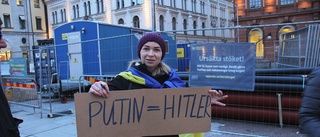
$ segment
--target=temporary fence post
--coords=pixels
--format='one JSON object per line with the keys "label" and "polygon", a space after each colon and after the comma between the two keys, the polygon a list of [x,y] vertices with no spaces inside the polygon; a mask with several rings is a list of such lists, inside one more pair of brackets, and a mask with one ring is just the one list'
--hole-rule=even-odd
{"label": "temporary fence post", "polygon": [[282,111],[281,96],[282,94],[281,93],[277,93],[278,101],[278,106],[279,116],[279,120],[280,128],[284,127],[283,126],[283,122]]}

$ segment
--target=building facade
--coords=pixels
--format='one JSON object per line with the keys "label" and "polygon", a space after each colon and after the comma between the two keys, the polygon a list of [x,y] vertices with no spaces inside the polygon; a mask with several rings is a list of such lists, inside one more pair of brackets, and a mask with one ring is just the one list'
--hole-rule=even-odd
{"label": "building facade", "polygon": [[196,42],[200,43],[215,42],[220,42],[223,40],[234,41],[234,30],[226,29],[219,29],[217,28],[234,27],[233,18],[234,20],[233,5],[230,1],[222,0],[69,0],[65,1],[57,0],[44,0],[47,6],[48,20],[50,23],[49,32],[49,36],[52,37],[55,28],[65,23],[80,20],[88,20],[102,22],[115,25],[122,25],[128,27],[138,28],[171,33],[176,35],[177,41],[179,43]]}
{"label": "building facade", "polygon": [[28,62],[32,62],[31,58],[32,54],[28,52],[34,44],[36,46],[36,41],[40,39],[44,39],[48,38],[47,32],[45,12],[45,8],[43,2],[39,0],[1,0],[0,7],[0,17],[3,22],[3,38],[6,42],[8,46],[4,49],[0,49],[0,55],[1,61],[8,61],[12,57],[23,57],[28,58]]}
{"label": "building facade", "polygon": [[235,16],[238,20],[240,26],[251,26],[253,27],[242,28],[235,32],[239,32],[240,33],[235,35],[239,37],[240,42],[250,42],[256,44],[256,54],[257,58],[267,59],[272,61],[276,59],[275,56],[279,43],[282,39],[281,34],[287,33],[292,31],[301,29],[309,24],[315,23],[319,24],[320,16],[320,0],[234,0]]}

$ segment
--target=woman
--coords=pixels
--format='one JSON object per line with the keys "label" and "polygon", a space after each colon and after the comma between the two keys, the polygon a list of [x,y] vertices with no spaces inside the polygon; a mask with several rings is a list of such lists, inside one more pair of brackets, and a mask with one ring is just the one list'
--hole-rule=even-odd
{"label": "woman", "polygon": [[304,90],[303,95],[301,106],[299,112],[299,123],[301,127],[303,132],[305,132],[308,136],[313,137],[320,137],[320,66],[319,66],[313,70],[308,76]]}
{"label": "woman", "polygon": [[[147,33],[139,40],[138,44],[137,53],[140,60],[136,61],[133,61],[130,63],[128,71],[122,72],[115,77],[111,82],[107,84],[104,82],[97,82],[92,85],[89,92],[98,96],[104,97],[108,97],[108,96],[112,90],[128,90],[132,89],[153,88],[181,88],[186,86],[185,82],[182,81],[178,76],[175,71],[165,64],[162,60],[165,55],[165,42],[163,38],[159,34],[155,33]],[[216,104],[221,106],[225,106],[225,104],[219,101],[227,98],[227,95],[223,95],[222,91],[208,90],[212,98],[211,101],[212,104]]]}

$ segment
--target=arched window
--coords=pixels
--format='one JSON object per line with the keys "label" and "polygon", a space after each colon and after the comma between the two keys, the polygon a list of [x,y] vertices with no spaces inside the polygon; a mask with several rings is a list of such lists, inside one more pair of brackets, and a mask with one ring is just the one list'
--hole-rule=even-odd
{"label": "arched window", "polygon": [[195,20],[193,23],[194,35],[197,35],[197,31],[195,30],[197,26],[197,22]]}
{"label": "arched window", "polygon": [[159,20],[159,25],[160,31],[164,31],[164,19],[163,15],[160,15]]}
{"label": "arched window", "polygon": [[118,24],[124,25],[124,21],[121,17],[118,21]]}
{"label": "arched window", "polygon": [[133,27],[136,28],[140,28],[139,17],[138,16],[134,16],[133,19]]}
{"label": "arched window", "polygon": [[117,2],[116,6],[117,4],[116,9],[120,9],[120,2],[121,1],[117,0],[116,4]]}
{"label": "arched window", "polygon": [[77,3],[76,8],[77,14],[77,18],[79,18],[79,5]]}
{"label": "arched window", "polygon": [[104,4],[103,0],[100,0],[101,12],[104,12],[104,7],[103,4],[104,6],[103,2]]}
{"label": "arched window", "polygon": [[84,2],[84,13],[86,17],[87,15],[87,4],[88,3]]}
{"label": "arched window", "polygon": [[[172,19],[172,30],[176,30],[176,18],[174,16]],[[172,32],[175,33],[177,32]]]}
{"label": "arched window", "polygon": [[55,22],[58,23],[58,20],[57,15],[58,15],[56,10],[55,12]]}
{"label": "arched window", "polygon": [[97,13],[100,13],[100,5],[99,0],[96,0],[96,3]]}
{"label": "arched window", "polygon": [[61,22],[64,22],[64,15],[62,14],[64,14],[62,9],[60,10],[61,14]]}
{"label": "arched window", "polygon": [[[202,25],[202,29],[206,28],[205,27],[205,22],[203,22]],[[202,36],[205,36],[205,30],[202,30]]]}
{"label": "arched window", "polygon": [[88,15],[91,15],[91,5],[89,0],[88,3]]}
{"label": "arched window", "polygon": [[290,26],[283,26],[279,31],[279,40],[280,40],[284,39],[282,38],[282,34],[294,31],[294,27]]}
{"label": "arched window", "polygon": [[76,17],[76,9],[74,5],[73,6],[73,19],[77,18]]}
{"label": "arched window", "polygon": [[65,16],[67,16],[66,11],[66,9],[64,9],[64,21],[66,22],[67,21],[67,17]]}
{"label": "arched window", "polygon": [[252,30],[251,31],[249,34],[249,42],[252,43],[256,44],[256,57],[259,58],[263,58],[264,54],[264,50],[263,39],[262,30],[257,28],[256,28]]}
{"label": "arched window", "polygon": [[[188,20],[184,19],[183,24],[183,29],[186,30],[187,30],[187,21]],[[187,31],[184,31],[184,34],[187,34]]]}
{"label": "arched window", "polygon": [[52,23],[55,24],[56,23],[55,20],[55,15],[53,11],[52,14]]}

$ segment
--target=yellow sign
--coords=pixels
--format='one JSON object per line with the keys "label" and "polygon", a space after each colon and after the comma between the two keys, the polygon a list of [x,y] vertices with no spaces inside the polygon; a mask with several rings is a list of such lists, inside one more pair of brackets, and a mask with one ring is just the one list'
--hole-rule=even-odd
{"label": "yellow sign", "polygon": [[184,48],[177,48],[177,57],[180,58],[184,58]]}
{"label": "yellow sign", "polygon": [[63,33],[62,36],[62,40],[67,40],[68,39],[68,35],[65,33]]}

